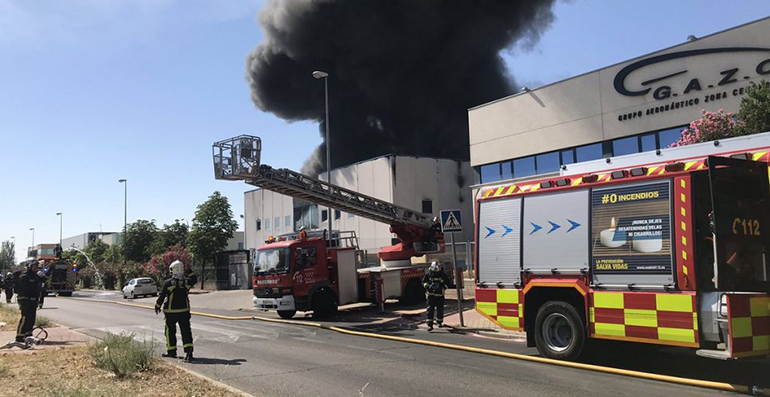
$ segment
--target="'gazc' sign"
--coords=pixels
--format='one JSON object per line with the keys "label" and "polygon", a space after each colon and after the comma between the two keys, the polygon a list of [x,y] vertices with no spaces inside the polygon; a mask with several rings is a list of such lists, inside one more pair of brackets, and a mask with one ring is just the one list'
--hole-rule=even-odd
{"label": "'gazc' sign", "polygon": [[[699,104],[744,94],[745,87],[729,87],[732,84],[762,76],[770,75],[770,48],[752,47],[724,47],[679,51],[646,58],[623,67],[616,75],[613,82],[616,92],[627,97],[640,97],[651,95],[654,100],[666,102],[642,111],[633,111],[619,116],[617,120],[621,121]],[[712,72],[709,67],[715,59],[702,56],[721,54],[721,63]],[[681,60],[697,56],[692,62],[685,63],[663,64],[669,61]],[[706,95],[692,95],[714,88]],[[684,65],[689,65],[697,71],[688,70]],[[735,63],[744,60],[740,65]]]}

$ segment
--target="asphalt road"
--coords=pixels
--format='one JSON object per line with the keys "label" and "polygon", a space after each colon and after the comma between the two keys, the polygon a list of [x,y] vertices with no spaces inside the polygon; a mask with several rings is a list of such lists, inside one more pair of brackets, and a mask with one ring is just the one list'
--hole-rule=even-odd
{"label": "asphalt road", "polygon": [[[346,335],[322,329],[254,321],[230,321],[194,316],[192,320],[197,363],[184,365],[193,370],[255,395],[282,396],[394,396],[398,395],[495,396],[527,395],[532,396],[589,394],[593,396],[646,395],[675,394],[679,397],[727,394],[722,392],[586,371],[398,342]],[[50,298],[40,313],[59,323],[93,336],[100,337],[107,333],[132,332],[138,337],[157,341],[161,350],[163,345],[163,321],[150,310],[110,304],[63,298]],[[424,331],[405,329],[386,332],[508,351],[533,354],[533,350],[516,343],[442,332],[427,335]]]}

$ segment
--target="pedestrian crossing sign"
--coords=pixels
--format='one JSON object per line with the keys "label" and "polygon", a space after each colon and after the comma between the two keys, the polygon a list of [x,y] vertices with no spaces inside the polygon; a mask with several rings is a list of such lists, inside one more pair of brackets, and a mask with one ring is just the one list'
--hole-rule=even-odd
{"label": "pedestrian crossing sign", "polygon": [[459,210],[442,210],[440,214],[441,222],[442,232],[446,233],[449,232],[459,232],[463,230],[462,226],[461,211]]}

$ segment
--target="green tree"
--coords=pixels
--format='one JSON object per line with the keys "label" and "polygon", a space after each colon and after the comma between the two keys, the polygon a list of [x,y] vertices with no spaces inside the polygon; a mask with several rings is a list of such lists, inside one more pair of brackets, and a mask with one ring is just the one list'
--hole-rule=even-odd
{"label": "green tree", "polygon": [[105,255],[110,246],[102,241],[97,239],[88,243],[88,244],[83,251],[85,252],[93,263],[97,263],[104,262]]}
{"label": "green tree", "polygon": [[152,256],[151,245],[156,238],[159,232],[154,220],[141,220],[141,219],[127,225],[127,229],[122,239],[123,251],[128,261],[139,262],[147,262]]}
{"label": "green tree", "polygon": [[198,206],[192,224],[192,228],[187,237],[187,247],[192,254],[196,264],[202,266],[213,261],[213,257],[215,253],[222,250],[227,246],[228,240],[232,238],[237,228],[238,224],[233,215],[228,199],[216,191],[204,203]]}
{"label": "green tree", "polygon": [[15,243],[7,240],[2,242],[2,246],[0,249],[0,269],[4,270],[13,268],[15,264]]}
{"label": "green tree", "polygon": [[169,225],[164,224],[162,229],[158,233],[152,244],[151,251],[153,255],[159,255],[165,253],[169,248],[178,244],[185,246],[189,230],[189,229],[186,223],[181,222],[177,219],[174,223]]}
{"label": "green tree", "polygon": [[753,84],[749,87],[746,95],[742,99],[737,117],[744,124],[737,128],[737,135],[746,135],[770,131],[770,83],[764,80],[757,84]]}
{"label": "green tree", "polygon": [[[106,250],[103,257],[103,262],[108,263],[118,263],[123,261],[122,247],[122,243],[117,243],[119,244],[114,244],[109,246]],[[101,262],[94,261],[95,264]]]}

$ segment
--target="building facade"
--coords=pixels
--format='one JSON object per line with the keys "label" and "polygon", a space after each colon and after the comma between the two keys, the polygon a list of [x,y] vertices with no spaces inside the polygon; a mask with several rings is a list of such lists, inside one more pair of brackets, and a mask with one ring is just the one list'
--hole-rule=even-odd
{"label": "building facade", "polygon": [[[441,209],[461,209],[468,219],[472,218],[472,203],[468,183],[473,178],[469,163],[455,160],[391,155],[387,155],[333,170],[330,175],[333,184],[427,214],[438,216]],[[328,228],[328,217],[327,208],[308,202],[262,189],[256,189],[245,193],[245,226],[247,247],[251,249],[260,247],[268,237],[296,232],[302,228],[309,230],[323,230]],[[392,245],[395,235],[389,232],[389,225],[334,210],[332,225],[335,230],[356,232],[361,250],[366,250],[371,261],[380,248]],[[466,227],[466,234],[457,236],[459,242],[472,236],[471,228]]]}
{"label": "building facade", "polygon": [[737,112],[747,89],[751,84],[770,79],[770,17],[701,38],[690,37],[686,42],[666,49],[535,89],[524,89],[519,93],[469,110],[470,156],[476,185],[493,184],[502,180],[528,178],[539,175],[559,172],[561,167],[575,163],[667,148],[677,141],[686,125],[701,116],[701,110]]}
{"label": "building facade", "polygon": [[100,240],[109,245],[120,243],[120,233],[114,232],[87,232],[82,234],[65,238],[62,239],[62,248],[66,250],[70,248],[84,249],[91,241]]}

